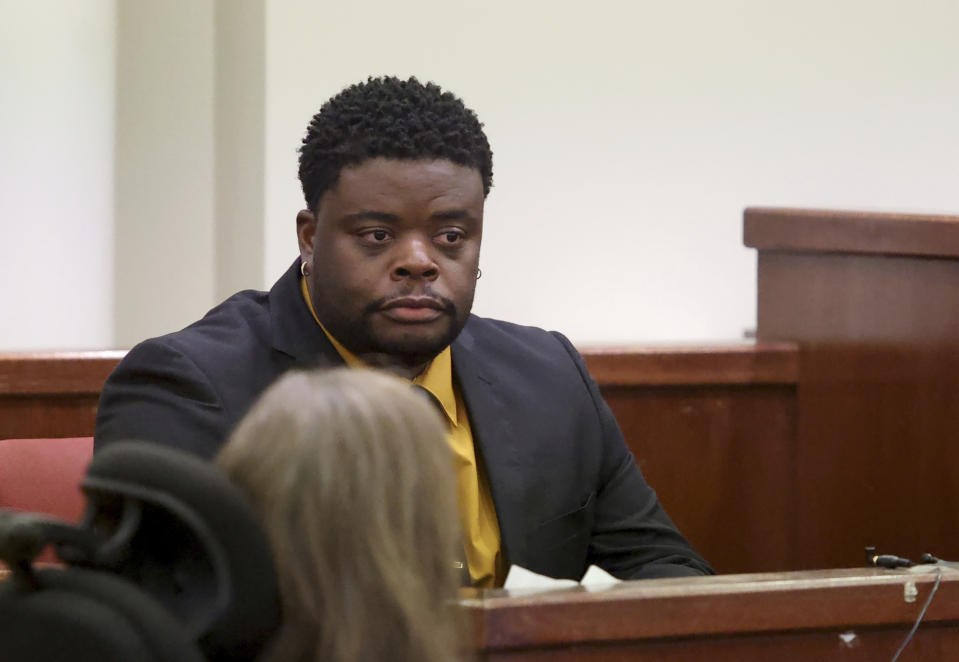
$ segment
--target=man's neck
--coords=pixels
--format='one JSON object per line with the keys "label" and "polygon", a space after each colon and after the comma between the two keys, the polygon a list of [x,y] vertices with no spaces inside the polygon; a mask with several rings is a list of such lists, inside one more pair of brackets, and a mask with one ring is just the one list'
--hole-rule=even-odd
{"label": "man's neck", "polygon": [[422,374],[429,364],[430,360],[419,362],[409,363],[395,356],[383,353],[367,353],[363,354],[355,354],[358,358],[371,367],[385,371],[408,380],[412,380]]}

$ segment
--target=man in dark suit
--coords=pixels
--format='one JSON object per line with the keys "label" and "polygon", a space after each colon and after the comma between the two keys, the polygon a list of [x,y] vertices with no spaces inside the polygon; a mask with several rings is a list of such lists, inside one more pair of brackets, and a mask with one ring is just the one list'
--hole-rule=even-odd
{"label": "man in dark suit", "polygon": [[484,203],[492,182],[492,154],[478,118],[459,99],[431,84],[385,78],[351,86],[326,103],[312,120],[301,149],[300,178],[308,208],[296,217],[300,256],[268,293],[248,291],[236,294],[185,330],[141,343],[128,354],[105,385],[98,410],[96,447],[124,439],[150,439],[212,457],[257,396],[284,371],[298,367],[364,366],[389,371],[426,389],[446,418],[457,479],[466,558],[474,583],[483,586],[501,585],[510,562],[551,576],[579,578],[592,562],[623,578],[705,574],[712,571],[678,532],[638,470],[613,417],[575,349],[562,334],[471,316],[482,237]]}

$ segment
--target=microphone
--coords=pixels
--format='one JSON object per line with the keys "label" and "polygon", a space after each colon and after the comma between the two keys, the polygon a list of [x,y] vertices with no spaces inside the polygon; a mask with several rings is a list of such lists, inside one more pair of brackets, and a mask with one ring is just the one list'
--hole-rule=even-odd
{"label": "microphone", "polygon": [[867,546],[865,550],[867,565],[892,569],[899,568],[912,567],[916,565],[914,562],[907,558],[889,554],[877,554],[875,546]]}

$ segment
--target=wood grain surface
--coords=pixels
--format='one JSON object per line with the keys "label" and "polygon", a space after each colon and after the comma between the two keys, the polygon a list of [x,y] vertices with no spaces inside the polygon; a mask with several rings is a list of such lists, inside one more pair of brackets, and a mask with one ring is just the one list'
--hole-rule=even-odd
{"label": "wood grain surface", "polygon": [[[915,572],[861,569],[657,580],[624,583],[596,591],[579,588],[537,592],[480,591],[465,595],[462,603],[471,616],[475,648],[488,660],[729,660],[888,660],[903,640],[936,582],[936,570],[925,567]],[[902,660],[948,660],[959,651],[959,573],[946,570],[919,633]],[[907,600],[907,587],[915,589],[916,596]]]}

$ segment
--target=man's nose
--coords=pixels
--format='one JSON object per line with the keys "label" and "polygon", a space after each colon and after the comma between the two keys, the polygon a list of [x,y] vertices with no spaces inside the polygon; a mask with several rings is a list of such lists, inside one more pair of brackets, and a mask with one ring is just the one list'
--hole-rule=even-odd
{"label": "man's nose", "polygon": [[419,239],[411,239],[400,244],[400,252],[392,273],[393,279],[398,280],[409,278],[435,280],[438,275],[438,267],[431,254],[430,245]]}

